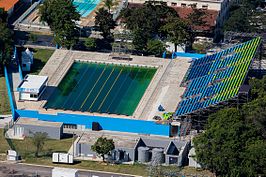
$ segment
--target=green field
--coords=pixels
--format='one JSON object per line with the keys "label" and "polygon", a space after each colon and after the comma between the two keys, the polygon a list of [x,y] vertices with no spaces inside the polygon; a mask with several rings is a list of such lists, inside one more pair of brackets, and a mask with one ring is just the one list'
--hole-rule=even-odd
{"label": "green field", "polygon": [[86,112],[91,112],[110,113],[126,115],[132,115],[154,75],[157,69],[144,67],[109,64],[89,63],[75,62],[55,91],[48,101],[48,102],[44,107],[56,109],[62,109]]}
{"label": "green field", "polygon": [[[48,49],[33,49],[34,55],[34,59],[30,74],[39,74],[39,73],[49,59],[52,55],[54,52],[54,50]],[[24,73],[27,74],[29,73]]]}
{"label": "green field", "polygon": [[[42,153],[40,153],[40,156],[43,157],[48,156],[50,157],[52,152],[56,151],[59,152],[68,152],[68,151],[72,144],[73,138],[65,138],[67,139],[58,140],[48,139],[45,143]],[[34,146],[31,138],[26,138],[23,140],[10,140],[11,144],[11,146],[14,146],[14,150],[18,151],[22,158],[34,158],[35,146]],[[0,129],[0,142],[1,140],[0,147],[0,153],[6,152],[9,148],[8,144],[4,137],[4,129]]]}
{"label": "green field", "polygon": [[0,114],[11,114],[11,110],[10,109],[8,95],[6,86],[5,77],[0,77]]}

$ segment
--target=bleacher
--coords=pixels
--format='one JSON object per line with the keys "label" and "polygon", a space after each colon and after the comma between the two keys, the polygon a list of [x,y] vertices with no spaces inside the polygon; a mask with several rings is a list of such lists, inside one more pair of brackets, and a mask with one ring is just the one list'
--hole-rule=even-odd
{"label": "bleacher", "polygon": [[176,111],[176,115],[180,116],[193,113],[197,111],[220,103],[234,98],[238,95],[239,88],[244,82],[250,66],[260,42],[260,38],[256,38],[241,44],[237,45],[231,48],[229,48],[218,53],[200,58],[193,61],[185,76],[184,77],[182,85],[185,85],[186,89],[182,97],[182,100],[179,104]]}

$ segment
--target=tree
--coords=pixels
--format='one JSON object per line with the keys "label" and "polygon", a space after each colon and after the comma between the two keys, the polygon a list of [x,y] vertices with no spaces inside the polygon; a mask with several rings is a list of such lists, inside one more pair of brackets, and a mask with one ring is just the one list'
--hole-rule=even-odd
{"label": "tree", "polygon": [[175,52],[177,49],[177,45],[189,45],[189,43],[191,36],[191,30],[190,26],[188,22],[179,18],[174,18],[170,17],[167,22],[163,27],[162,25],[161,31],[163,31],[167,34],[168,38],[175,46]]}
{"label": "tree", "polygon": [[91,147],[91,149],[102,157],[102,158],[104,162],[105,158],[104,156],[109,153],[115,148],[114,141],[112,139],[108,139],[105,137],[99,137],[95,143]]}
{"label": "tree", "polygon": [[259,7],[264,8],[265,4],[263,0],[244,0],[239,4],[233,4],[230,9],[229,12],[229,17],[225,23],[224,27],[224,31],[246,32],[250,32],[263,33],[265,30],[266,21],[265,18],[265,12],[261,10],[257,9]]}
{"label": "tree", "polygon": [[121,17],[126,20],[125,21],[126,27],[133,32],[139,30],[144,31],[148,39],[150,39],[157,35],[161,35],[159,29],[166,23],[166,19],[170,17],[178,17],[178,15],[176,11],[172,8],[162,3],[163,4],[154,4],[154,2],[148,1],[142,7],[138,8],[131,9],[127,8],[122,10],[121,13]]}
{"label": "tree", "polygon": [[207,125],[206,127],[206,131],[194,139],[197,160],[205,167],[216,173],[217,176],[257,176],[260,174],[265,174],[266,170],[265,168],[266,164],[266,144],[265,140],[253,125],[246,122],[245,115],[241,111],[234,108],[226,108],[228,109],[221,110],[209,116]]}
{"label": "tree", "polygon": [[89,50],[95,50],[97,47],[96,39],[94,38],[86,38],[85,43],[86,48]]}
{"label": "tree", "polygon": [[103,8],[100,8],[97,13],[96,11],[95,23],[98,27],[99,25],[100,30],[102,33],[103,38],[106,39],[110,39],[112,37],[111,33],[111,29],[114,29],[116,25],[116,24],[112,17],[112,14],[111,14],[106,10]]}
{"label": "tree", "polygon": [[114,4],[113,5],[113,0],[106,0],[104,1],[105,7],[107,7],[109,14],[111,12],[111,8]]}
{"label": "tree", "polygon": [[35,157],[38,157],[40,152],[41,152],[45,143],[45,142],[48,138],[48,134],[45,132],[37,132],[33,134],[33,136],[32,140],[34,145],[35,145],[36,149],[35,153]]}
{"label": "tree", "polygon": [[246,8],[240,8],[235,10],[230,13],[230,17],[228,19],[225,23],[224,28],[225,31],[245,32],[249,32],[253,31],[250,26],[249,24],[248,15],[248,9]]}
{"label": "tree", "polygon": [[166,47],[164,43],[159,40],[149,40],[147,44],[147,52],[156,56],[161,56],[162,54],[166,49]]}
{"label": "tree", "polygon": [[205,18],[206,16],[207,15],[205,10],[203,9],[199,9],[192,5],[192,7],[191,7],[193,11],[191,11],[193,12],[189,14],[187,18],[188,19],[190,24],[194,26],[202,26],[206,24]]}
{"label": "tree", "polygon": [[6,21],[7,23],[7,19],[8,15],[6,11],[2,8],[0,8],[0,21],[5,23]]}
{"label": "tree", "polygon": [[4,65],[8,65],[10,63],[12,52],[12,42],[13,44],[12,37],[12,32],[8,27],[6,22],[6,18],[7,16],[5,12],[1,9],[0,10],[0,74],[3,73],[3,69]]}
{"label": "tree", "polygon": [[202,27],[204,27],[206,24],[207,23],[205,19],[207,16],[206,11],[203,9],[199,9],[194,5],[192,5],[191,8],[193,9],[192,13],[189,14],[187,18],[188,22],[188,24],[191,26],[188,28],[192,29],[188,32],[190,32],[190,36],[189,41],[190,46],[189,46],[191,49],[193,42],[194,44],[195,38],[197,35],[197,28]]}
{"label": "tree", "polygon": [[148,37],[145,32],[146,31],[144,31],[141,29],[136,29],[138,30],[134,30],[132,34],[133,36],[133,42],[132,42],[134,46],[134,49],[138,51],[141,51],[142,52],[146,50],[147,40],[148,42]]}
{"label": "tree", "polygon": [[80,18],[80,14],[76,11],[76,7],[73,4],[73,0],[47,0],[42,3],[44,4],[40,6],[39,12],[41,16],[41,20],[42,22],[46,22],[54,33],[55,42],[61,46],[65,47],[70,48],[77,42],[78,38],[77,39],[78,28],[76,24],[76,23]]}

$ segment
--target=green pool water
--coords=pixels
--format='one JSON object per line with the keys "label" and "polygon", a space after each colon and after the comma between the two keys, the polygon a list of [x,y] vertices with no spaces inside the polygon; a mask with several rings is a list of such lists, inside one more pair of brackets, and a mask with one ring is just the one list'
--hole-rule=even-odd
{"label": "green pool water", "polygon": [[154,75],[156,71],[156,68],[141,67],[133,66],[120,65],[79,62],[75,62],[54,92],[50,97],[45,107],[49,108],[79,111],[86,112],[91,112],[110,113],[126,115],[132,115]]}

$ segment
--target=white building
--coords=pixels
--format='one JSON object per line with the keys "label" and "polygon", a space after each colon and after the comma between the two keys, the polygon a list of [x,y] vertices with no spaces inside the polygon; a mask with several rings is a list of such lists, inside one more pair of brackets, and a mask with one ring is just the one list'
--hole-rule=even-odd
{"label": "white building", "polygon": [[78,177],[78,171],[77,169],[63,168],[55,167],[52,171],[52,177]]}
{"label": "white building", "polygon": [[37,101],[40,97],[44,91],[47,85],[48,77],[46,76],[30,75],[26,75],[24,79],[22,80],[17,89],[17,90],[19,93],[19,100],[24,100]]}
{"label": "white building", "polygon": [[31,66],[33,63],[33,52],[31,52],[28,48],[23,52],[22,53],[22,70],[25,71],[29,71],[31,70]]}

